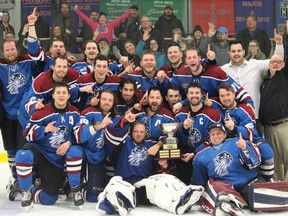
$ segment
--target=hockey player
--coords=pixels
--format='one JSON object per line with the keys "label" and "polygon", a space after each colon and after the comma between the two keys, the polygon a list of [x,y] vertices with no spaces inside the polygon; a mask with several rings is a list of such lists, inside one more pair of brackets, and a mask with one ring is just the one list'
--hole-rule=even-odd
{"label": "hockey player", "polygon": [[[42,109],[35,112],[32,116],[23,134],[29,142],[24,145],[23,150],[18,151],[15,159],[18,179],[20,187],[22,191],[22,197],[21,206],[28,210],[32,207],[32,199],[36,203],[40,203],[44,205],[52,205],[58,200],[58,192],[63,180],[64,168],[64,164],[66,164],[69,184],[73,193],[74,203],[77,207],[83,205],[84,201],[80,189],[80,177],[82,158],[82,150],[79,145],[75,145],[76,141],[73,132],[79,119],[79,111],[74,107],[67,103],[70,96],[68,86],[62,83],[56,83],[52,90],[52,94],[54,101],[45,105]],[[40,186],[32,186],[32,171],[33,167],[39,168],[40,178],[41,182]]]}
{"label": "hockey player", "polygon": [[97,202],[98,194],[103,191],[107,183],[106,171],[105,170],[104,163],[106,156],[106,150],[104,146],[104,132],[107,125],[111,124],[116,115],[115,110],[115,97],[113,91],[109,89],[104,89],[100,94],[99,99],[99,103],[96,107],[90,106],[81,112],[82,120],[79,129],[75,131],[78,142],[82,144],[86,164],[88,168],[87,183],[84,189],[86,192],[85,198],[91,202]]}
{"label": "hockey player", "polygon": [[108,59],[104,56],[100,55],[95,58],[94,63],[94,69],[93,73],[86,74],[82,76],[80,76],[77,82],[77,88],[81,89],[82,87],[87,86],[93,85],[92,89],[88,92],[82,92],[78,91],[79,93],[78,97],[79,99],[78,103],[75,104],[77,108],[81,111],[87,107],[91,105],[91,100],[104,89],[110,89],[114,91],[118,91],[119,87],[120,78],[114,75],[110,76],[108,75],[109,69],[109,64]]}
{"label": "hockey player", "polygon": [[137,91],[136,93],[137,86],[136,81],[130,77],[124,77],[126,78],[122,78],[119,85],[119,92],[117,93],[116,102],[116,109],[119,115],[125,115],[125,112],[132,108],[133,108],[134,104],[138,103],[139,102],[139,98],[137,96]]}
{"label": "hockey player", "polygon": [[[35,78],[30,88],[22,97],[21,105],[18,114],[18,118],[24,128],[29,120],[31,116],[35,111],[43,108],[45,104],[49,103],[53,100],[52,95],[52,89],[55,82],[64,82],[68,84],[71,97],[70,96],[69,100],[73,101],[77,100],[78,93],[78,89],[74,89],[76,81],[79,77],[79,73],[75,70],[68,67],[68,59],[64,56],[57,56],[54,61],[51,70],[45,71]],[[84,90],[86,89],[80,89],[80,91]]]}
{"label": "hockey player", "polygon": [[196,153],[199,149],[198,148],[204,141],[208,139],[208,129],[211,124],[215,123],[219,123],[221,119],[220,113],[215,109],[207,107],[203,104],[201,100],[203,96],[202,93],[202,88],[198,82],[193,82],[187,86],[187,98],[191,104],[183,107],[175,117],[177,122],[183,123],[183,126],[179,130],[177,134],[178,140],[182,153],[182,161],[176,161],[177,177],[187,184],[191,184],[192,168],[192,160]]}
{"label": "hockey player", "polygon": [[22,135],[22,128],[17,118],[17,112],[20,106],[20,102],[25,92],[29,90],[32,82],[32,77],[37,76],[38,72],[36,62],[31,58],[34,56],[43,55],[43,53],[40,49],[36,36],[34,16],[36,10],[34,9],[33,13],[28,16],[29,29],[28,36],[28,50],[29,54],[21,55],[20,57],[17,43],[14,41],[5,41],[2,48],[4,59],[0,59],[0,79],[2,95],[3,99],[2,103],[5,114],[1,129],[2,136],[5,150],[7,151],[10,170],[11,168],[12,175],[7,186],[7,197],[12,201],[21,192],[18,185],[15,164],[15,155],[18,149],[21,149],[25,140]]}
{"label": "hockey player", "polygon": [[96,41],[92,40],[88,40],[83,43],[82,51],[84,56],[84,59],[82,60],[78,60],[74,62],[71,64],[71,68],[76,69],[78,72],[79,70],[80,75],[84,75],[88,73],[93,73],[94,63],[95,58],[100,54],[100,49],[99,45]]}
{"label": "hockey player", "polygon": [[[155,143],[145,139],[145,135],[146,131],[144,122],[140,121],[135,121],[135,115],[129,113],[117,123],[108,126],[105,133],[106,145],[115,167],[116,176],[111,179],[103,192],[99,195],[99,199],[96,206],[96,210],[104,212],[108,214],[117,213],[122,216],[125,215],[136,206],[136,200],[138,204],[146,204],[151,203],[176,214],[181,214],[189,210],[195,202],[197,202],[203,191],[203,187],[187,186],[175,177],[170,175],[152,175],[156,173],[156,163],[153,156],[148,153],[148,149]],[[132,184],[136,185],[136,199],[135,197],[135,188]],[[127,133],[130,126],[130,134]],[[146,190],[142,187],[146,185]],[[132,123],[131,128],[129,122]]]}
{"label": "hockey player", "polygon": [[163,97],[159,88],[157,87],[151,87],[148,91],[148,102],[147,106],[142,107],[138,104],[134,105],[134,109],[140,109],[139,113],[137,113],[137,120],[143,121],[145,123],[146,127],[146,139],[150,139],[158,142],[152,147],[148,150],[149,154],[154,155],[155,155],[162,146],[163,145],[162,138],[163,133],[157,124],[175,122],[173,113],[169,110],[165,108],[162,107],[163,99]]}
{"label": "hockey player", "polygon": [[252,143],[243,139],[240,133],[240,137],[225,140],[226,136],[226,132],[224,126],[219,123],[214,123],[209,128],[209,137],[211,145],[198,153],[195,157],[193,163],[193,183],[206,187],[206,189],[201,200],[201,204],[204,209],[210,213],[214,212],[216,216],[224,214],[233,215],[243,215],[241,208],[247,204],[245,200],[248,200],[247,185],[253,181],[258,175],[256,167],[260,164],[261,160],[260,159],[259,149]]}
{"label": "hockey player", "polygon": [[219,110],[222,114],[222,118],[226,129],[228,138],[235,137],[239,137],[240,132],[245,140],[249,140],[257,145],[260,151],[261,155],[261,161],[260,170],[263,178],[267,181],[273,181],[274,171],[274,153],[271,147],[263,137],[259,136],[256,129],[256,125],[255,114],[251,107],[244,104],[238,104],[235,100],[235,93],[233,87],[229,84],[223,83],[218,86],[219,101],[223,107]]}
{"label": "hockey player", "polygon": [[155,67],[156,69],[156,60],[155,53],[151,50],[145,50],[143,53],[142,57],[140,62],[141,70],[133,70],[132,67],[127,67],[120,75],[125,77],[127,76],[132,78],[136,81],[137,85],[137,91],[142,92],[142,96],[153,86],[157,86],[158,84],[157,73]]}
{"label": "hockey player", "polygon": [[172,112],[173,112],[173,106],[177,103],[181,101],[182,97],[182,96],[178,87],[177,86],[173,86],[169,85],[167,89],[167,91],[165,95],[165,101],[162,106],[168,109]]}

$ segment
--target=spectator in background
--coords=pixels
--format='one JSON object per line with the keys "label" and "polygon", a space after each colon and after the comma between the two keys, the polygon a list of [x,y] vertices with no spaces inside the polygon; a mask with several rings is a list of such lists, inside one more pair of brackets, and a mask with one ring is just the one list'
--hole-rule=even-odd
{"label": "spectator in background", "polygon": [[[153,51],[155,53],[157,64],[155,69],[157,70],[161,67],[167,65],[169,65],[169,63],[166,57],[166,54],[159,45],[157,41],[155,39],[151,39],[153,40],[150,40],[150,44],[149,49]],[[144,50],[145,44],[145,42],[143,41],[139,41],[138,45],[137,43],[136,51],[138,56],[142,57],[142,54]]]}
{"label": "spectator in background", "polygon": [[[93,31],[89,25],[85,24],[84,24],[82,29],[79,35],[81,38],[82,36],[83,42],[93,39]],[[89,18],[93,21],[96,22],[98,21],[99,16],[98,12],[94,11],[93,10],[90,14]]]}
{"label": "spectator in background", "polygon": [[133,38],[134,44],[137,44],[137,46],[139,42],[144,43],[143,50],[146,50],[150,48],[150,41],[153,39],[155,39],[160,47],[163,47],[162,44],[163,37],[161,32],[156,29],[152,27],[151,22],[151,18],[148,16],[142,16],[141,21],[141,28],[137,32],[133,34]]}
{"label": "spectator in background", "polygon": [[3,15],[2,14],[2,19],[1,23],[3,30],[3,36],[1,37],[5,38],[6,33],[10,33],[10,32],[14,34],[15,35],[14,27],[11,25],[10,24],[10,15],[8,11],[2,11]]}
{"label": "spectator in background", "polygon": [[[204,37],[199,46],[199,50],[200,49],[202,53],[207,53],[207,48],[209,43],[210,44],[210,48],[215,54],[215,56],[219,65],[220,66],[221,66],[229,62],[230,58],[228,53],[229,51],[228,33],[228,29],[225,27],[219,27],[216,31],[215,25],[211,23],[208,23],[209,26],[208,35]],[[213,39],[215,35],[215,40],[213,40]]]}
{"label": "spectator in background", "polygon": [[164,8],[164,12],[162,16],[156,21],[155,25],[155,29],[156,29],[163,33],[162,34],[164,39],[162,42],[163,42],[163,46],[166,51],[167,45],[171,43],[171,39],[173,36],[172,31],[177,28],[181,29],[182,35],[185,35],[185,31],[182,22],[174,15],[172,6],[168,5]]}
{"label": "spectator in background", "polygon": [[15,38],[15,35],[11,32],[7,33],[6,32],[5,39],[4,37],[5,41],[7,41],[10,40],[8,41],[13,40],[14,42]]}
{"label": "spectator in background", "polygon": [[138,7],[137,5],[131,5],[130,10],[131,8],[131,13],[129,17],[124,20],[119,26],[114,29],[114,32],[115,36],[119,38],[118,43],[118,49],[119,49],[121,54],[123,55],[127,53],[125,53],[125,48],[124,46],[125,40],[133,38],[131,36],[131,35],[139,30],[140,21]]}
{"label": "spectator in background", "polygon": [[266,58],[265,54],[261,52],[258,41],[253,39],[249,43],[248,52],[246,56],[245,55],[246,60],[250,61],[248,60],[252,59],[262,60],[266,59]]}
{"label": "spectator in background", "polygon": [[55,39],[63,41],[66,48],[69,48],[69,45],[74,42],[73,41],[71,38],[72,37],[66,37],[64,32],[62,32],[61,27],[58,25],[54,25],[51,27],[50,34],[50,43],[51,45],[52,41],[57,40]]}
{"label": "spectator in background", "polygon": [[53,16],[53,24],[55,25],[59,25],[61,29],[61,31],[67,39],[68,42],[73,41],[73,43],[70,43],[68,47],[65,48],[68,50],[70,50],[71,46],[73,46],[75,44],[76,20],[70,16],[69,9],[69,4],[66,2],[62,2],[62,0],[58,1],[60,2],[60,11],[57,10],[57,4],[55,0],[51,0],[50,4],[51,14],[52,18]]}
{"label": "spectator in background", "polygon": [[[41,16],[40,8],[37,8],[36,11],[37,20],[35,23],[36,34],[40,40],[41,45],[47,52],[49,45],[49,26],[48,24]],[[26,20],[22,25],[18,33],[19,40],[18,41],[19,46],[21,49],[21,53],[27,53],[27,49],[26,42],[23,41],[26,39],[27,39],[28,33],[28,21]],[[45,40],[41,39],[44,38],[45,38]]]}
{"label": "spectator in background", "polygon": [[140,66],[140,64],[141,58],[137,55],[136,51],[136,47],[133,41],[128,39],[124,43],[124,47],[126,51],[127,54],[128,52],[128,62],[129,64],[133,63],[134,67],[136,67]]}
{"label": "spectator in background", "polygon": [[99,15],[98,22],[93,21],[82,12],[79,10],[77,5],[75,5],[74,8],[74,10],[78,16],[84,20],[91,28],[94,33],[94,37],[96,33],[96,37],[95,38],[98,43],[101,38],[106,38],[108,41],[110,46],[112,43],[113,31],[116,26],[117,26],[131,14],[131,9],[128,10],[123,14],[121,16],[110,22],[107,22],[107,14],[103,12],[100,12]]}
{"label": "spectator in background", "polygon": [[176,41],[174,42],[179,43],[180,42],[182,37],[182,33],[181,29],[177,28],[175,28],[172,32],[172,37],[173,41]]}
{"label": "spectator in background", "polygon": [[[192,39],[188,41],[188,48],[193,48],[191,47],[198,48],[199,48],[199,45],[201,41],[202,41],[204,37],[203,36],[203,31],[200,25],[195,25],[191,38]],[[186,37],[189,38],[189,35]]]}
{"label": "spectator in background", "polygon": [[268,58],[270,54],[271,48],[271,42],[267,33],[265,30],[257,28],[257,26],[256,17],[253,15],[249,15],[246,19],[246,24],[247,28],[238,32],[236,36],[236,40],[241,40],[244,45],[246,53],[248,52],[248,50],[249,42],[253,39],[257,40],[259,43],[260,50],[265,54],[266,58]]}

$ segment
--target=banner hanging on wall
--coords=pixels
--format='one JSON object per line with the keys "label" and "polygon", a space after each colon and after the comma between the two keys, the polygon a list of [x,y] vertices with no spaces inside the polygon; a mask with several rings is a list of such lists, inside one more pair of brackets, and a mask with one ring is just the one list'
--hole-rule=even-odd
{"label": "banner hanging on wall", "polygon": [[257,28],[264,29],[268,34],[270,38],[275,36],[274,35],[274,1],[268,0],[252,0],[248,1],[236,0],[234,1],[235,7],[235,25],[236,33],[241,30],[242,30],[246,28],[246,17],[249,15],[255,15],[257,23]]}
{"label": "banner hanging on wall", "polygon": [[230,35],[234,35],[235,31],[234,26],[234,1],[228,0],[214,0],[210,1],[196,0],[191,0],[192,6],[192,24],[193,24],[192,28],[193,30],[195,25],[200,25],[205,33],[207,34],[208,32],[208,24],[209,22],[214,24],[217,28],[221,26],[225,26],[228,30],[228,34]]}
{"label": "banner hanging on wall", "polygon": [[288,20],[288,0],[277,0],[275,4],[275,8],[276,28],[278,33],[283,34],[285,33],[286,29],[286,20]]}

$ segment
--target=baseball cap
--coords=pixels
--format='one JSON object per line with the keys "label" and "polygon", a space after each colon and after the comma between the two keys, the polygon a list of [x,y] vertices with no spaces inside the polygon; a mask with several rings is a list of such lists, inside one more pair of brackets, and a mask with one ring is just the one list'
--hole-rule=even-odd
{"label": "baseball cap", "polygon": [[219,32],[228,34],[226,33],[228,33],[228,29],[227,28],[222,26],[223,27],[220,27],[216,30]]}
{"label": "baseball cap", "polygon": [[137,5],[133,4],[130,6],[130,9],[134,9],[138,11],[139,9]]}
{"label": "baseball cap", "polygon": [[164,10],[169,9],[173,10],[172,6],[171,5],[167,5],[164,9]]}
{"label": "baseball cap", "polygon": [[215,128],[219,128],[226,133],[224,126],[220,123],[212,123],[209,127],[208,131],[209,133],[211,129]]}
{"label": "baseball cap", "polygon": [[100,38],[98,41],[99,44],[102,40],[103,41],[110,45],[110,44],[107,38]]}

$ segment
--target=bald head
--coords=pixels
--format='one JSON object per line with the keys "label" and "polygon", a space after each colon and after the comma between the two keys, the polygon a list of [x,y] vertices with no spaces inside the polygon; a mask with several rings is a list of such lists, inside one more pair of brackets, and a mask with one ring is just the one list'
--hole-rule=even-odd
{"label": "bald head", "polygon": [[270,73],[271,77],[275,75],[276,71],[280,71],[285,65],[284,59],[283,56],[276,54],[275,54],[271,57],[269,65]]}

